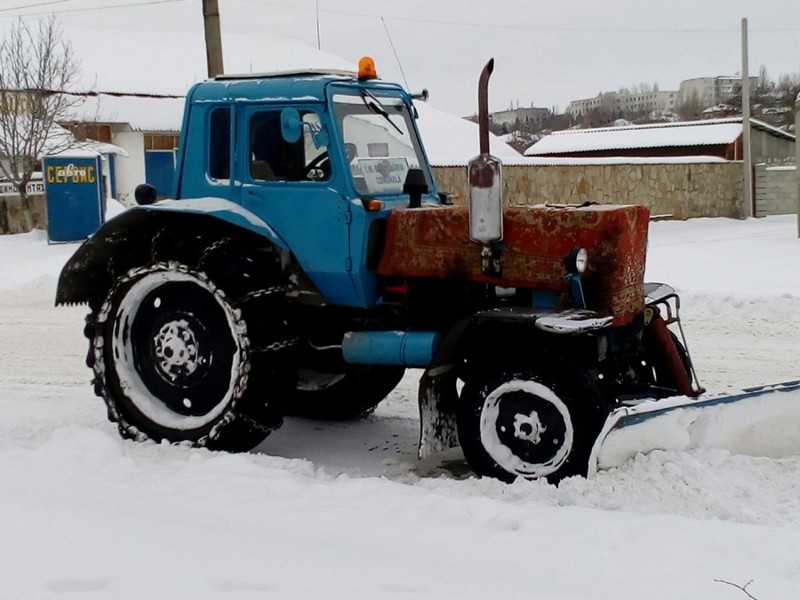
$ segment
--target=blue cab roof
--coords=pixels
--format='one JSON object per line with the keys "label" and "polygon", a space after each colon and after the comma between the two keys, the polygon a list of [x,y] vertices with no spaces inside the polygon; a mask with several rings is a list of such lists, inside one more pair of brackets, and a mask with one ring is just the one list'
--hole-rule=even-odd
{"label": "blue cab roof", "polygon": [[367,86],[371,91],[382,90],[389,90],[407,95],[406,91],[399,85],[378,80],[359,81],[354,73],[343,71],[309,71],[260,74],[225,75],[195,84],[190,91],[187,99],[192,102],[201,101],[243,101],[282,101],[291,100],[295,102],[306,99],[310,102],[323,102],[326,97],[326,87],[333,82],[361,89]]}

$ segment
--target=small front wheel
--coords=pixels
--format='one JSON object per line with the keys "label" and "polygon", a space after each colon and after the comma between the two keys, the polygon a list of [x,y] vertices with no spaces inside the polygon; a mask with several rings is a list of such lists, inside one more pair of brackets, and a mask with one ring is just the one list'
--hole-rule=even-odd
{"label": "small front wheel", "polygon": [[510,482],[518,477],[533,479],[544,477],[553,484],[571,475],[586,475],[591,448],[607,416],[602,397],[592,377],[582,369],[558,365],[547,365],[535,368],[504,369],[477,376],[465,383],[457,415],[458,435],[465,457],[476,473]]}

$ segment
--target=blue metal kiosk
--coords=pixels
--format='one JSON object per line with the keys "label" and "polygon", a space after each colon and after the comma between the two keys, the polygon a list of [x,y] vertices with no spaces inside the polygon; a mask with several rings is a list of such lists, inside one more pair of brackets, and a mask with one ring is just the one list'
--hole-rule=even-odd
{"label": "blue metal kiosk", "polygon": [[48,239],[52,242],[70,242],[84,240],[98,229],[104,220],[105,204],[101,160],[100,156],[83,154],[73,156],[61,155],[45,157],[43,161],[43,177],[45,185],[48,226]]}

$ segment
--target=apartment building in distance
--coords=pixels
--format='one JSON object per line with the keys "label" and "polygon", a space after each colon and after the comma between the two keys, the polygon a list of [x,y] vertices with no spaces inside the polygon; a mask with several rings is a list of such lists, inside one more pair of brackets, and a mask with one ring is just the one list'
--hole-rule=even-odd
{"label": "apartment building in distance", "polygon": [[[729,101],[736,93],[741,83],[741,76],[718,76],[714,77],[704,77],[684,80],[679,84],[678,105],[694,101],[695,97],[701,110],[710,107]],[[755,88],[758,84],[758,76],[749,77],[751,89]]]}
{"label": "apartment building in distance", "polygon": [[[565,111],[575,120],[597,113],[609,119],[626,118],[637,115],[656,113],[676,113],[682,105],[694,104],[698,115],[706,108],[726,103],[736,95],[741,83],[741,76],[715,76],[688,79],[681,82],[677,91],[619,92],[601,92],[595,97],[570,101]],[[758,76],[750,76],[751,89],[758,85]]]}
{"label": "apartment building in distance", "polygon": [[612,118],[622,118],[637,115],[656,113],[673,113],[677,107],[678,91],[650,91],[648,92],[602,92],[592,98],[571,101],[567,107],[566,112],[574,119],[579,119],[590,114],[594,111],[598,111]]}
{"label": "apartment building in distance", "polygon": [[550,109],[530,106],[532,107],[512,108],[502,111],[494,112],[489,115],[490,122],[502,131],[513,131],[522,128],[534,130],[540,129],[545,121],[551,114]]}

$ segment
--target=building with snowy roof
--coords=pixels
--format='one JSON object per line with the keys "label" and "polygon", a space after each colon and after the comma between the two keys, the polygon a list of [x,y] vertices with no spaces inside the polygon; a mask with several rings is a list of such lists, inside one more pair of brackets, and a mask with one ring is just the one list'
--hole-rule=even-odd
{"label": "building with snowy roof", "polygon": [[[575,158],[618,157],[714,157],[726,160],[743,160],[743,120],[741,116],[723,119],[665,123],[559,131],[545,137],[524,151],[525,156],[538,157],[571,157]],[[753,161],[762,162],[792,158],[795,154],[795,136],[757,120],[751,118],[751,148]]]}
{"label": "building with snowy roof", "polygon": [[74,100],[69,117],[60,124],[66,127],[80,140],[91,140],[111,144],[123,149],[128,154],[107,156],[107,188],[111,196],[126,202],[132,202],[134,187],[143,182],[151,183],[163,195],[170,194],[174,175],[175,153],[178,145],[183,109],[184,97],[176,95],[102,92],[102,93],[72,94]]}

